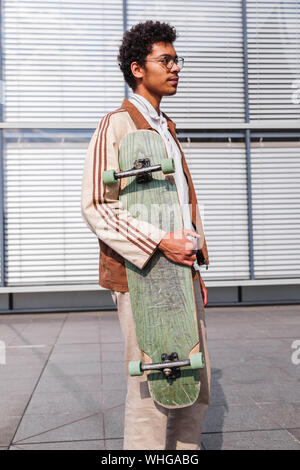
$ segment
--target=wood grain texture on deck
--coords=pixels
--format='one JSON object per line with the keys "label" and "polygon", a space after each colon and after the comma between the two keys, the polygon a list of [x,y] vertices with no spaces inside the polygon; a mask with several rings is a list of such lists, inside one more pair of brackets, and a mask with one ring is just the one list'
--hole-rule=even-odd
{"label": "wood grain texture on deck", "polygon": [[[158,248],[150,259],[145,268],[141,270],[130,262],[125,261],[131,301],[136,327],[137,336],[140,349],[155,362],[160,362],[162,353],[178,352],[179,359],[187,359],[191,351],[199,342],[198,335],[191,268],[169,261]],[[168,232],[182,229],[182,219],[175,186],[160,172],[155,172],[150,183],[137,184],[135,177],[128,177],[126,187],[121,190],[120,199],[124,207],[135,216],[153,224]],[[189,368],[183,368],[179,379],[167,381],[159,370],[148,373],[149,389],[154,400],[169,408],[186,406],[192,403],[197,399],[200,387],[199,380],[199,373]],[[135,159],[149,157],[152,165],[159,164],[166,156],[163,139],[156,132],[143,130],[134,132],[127,135],[122,139],[119,150],[119,164],[121,170],[126,170],[132,167]]]}

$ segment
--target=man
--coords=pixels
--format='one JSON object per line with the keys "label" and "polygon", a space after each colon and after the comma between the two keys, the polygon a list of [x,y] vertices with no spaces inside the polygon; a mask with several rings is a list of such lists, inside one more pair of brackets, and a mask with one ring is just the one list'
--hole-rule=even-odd
{"label": "man", "polygon": [[[182,150],[176,136],[175,125],[165,114],[160,112],[160,103],[163,96],[170,96],[176,93],[183,60],[178,58],[173,45],[176,38],[176,30],[166,23],[148,21],[138,24],[125,33],[119,52],[119,64],[125,79],[134,92],[132,98],[124,100],[121,108],[106,115],[100,122],[91,139],[86,158],[82,184],[82,214],[88,226],[98,238],[101,253],[99,267],[99,284],[110,290],[118,311],[119,318],[125,341],[125,366],[131,360],[142,360],[141,353],[138,347],[126,275],[125,258],[142,270],[155,251],[159,249],[171,260],[191,267],[194,281],[201,349],[207,366],[199,371],[201,385],[199,397],[195,404],[181,409],[169,410],[155,403],[149,393],[146,376],[126,378],[128,387],[125,411],[124,449],[200,449],[202,424],[209,403],[210,383],[210,367],[206,344],[206,331],[204,307],[207,303],[207,291],[200,275],[199,265],[209,264],[206,243],[193,185]],[[110,186],[104,186],[101,173],[107,169],[118,169],[118,147],[123,136],[138,129],[147,129],[159,132],[165,143],[168,156],[174,158],[175,166],[174,179],[182,212],[184,227],[183,231],[168,233],[151,224],[134,217],[124,209],[119,200],[120,182]],[[200,246],[196,250],[196,240]]]}

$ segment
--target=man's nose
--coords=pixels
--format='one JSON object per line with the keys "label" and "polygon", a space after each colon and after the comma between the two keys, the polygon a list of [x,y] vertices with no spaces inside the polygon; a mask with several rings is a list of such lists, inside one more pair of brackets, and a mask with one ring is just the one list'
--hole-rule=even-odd
{"label": "man's nose", "polygon": [[181,68],[180,69],[179,65],[174,62],[174,63],[171,69],[173,71],[180,72]]}

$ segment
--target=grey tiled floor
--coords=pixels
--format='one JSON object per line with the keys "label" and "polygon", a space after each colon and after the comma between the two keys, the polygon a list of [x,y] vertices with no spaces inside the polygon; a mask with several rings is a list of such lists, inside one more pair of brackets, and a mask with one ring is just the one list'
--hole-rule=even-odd
{"label": "grey tiled floor", "polygon": [[[6,343],[6,364],[0,364],[0,450],[39,449],[122,449],[123,435],[123,421],[126,386],[123,359],[124,347],[116,312],[80,312],[82,313],[0,315],[0,340]],[[208,341],[212,373],[212,383],[211,403],[206,416],[202,437],[203,449],[300,449],[300,365],[293,364],[291,357],[293,352],[292,343],[300,337],[300,306],[269,306],[265,307],[243,307],[210,308],[206,309]]]}

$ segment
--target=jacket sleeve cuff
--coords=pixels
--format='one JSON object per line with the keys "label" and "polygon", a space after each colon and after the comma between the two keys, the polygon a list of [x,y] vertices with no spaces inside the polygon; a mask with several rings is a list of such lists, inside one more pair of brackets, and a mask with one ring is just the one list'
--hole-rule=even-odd
{"label": "jacket sleeve cuff", "polygon": [[149,254],[147,254],[143,252],[133,259],[129,259],[129,261],[133,263],[134,265],[140,269],[143,269],[157,250],[160,243],[162,239],[166,234],[168,232],[158,229],[156,234],[155,235],[155,240],[153,236],[152,237],[156,243],[156,245],[152,252]]}

